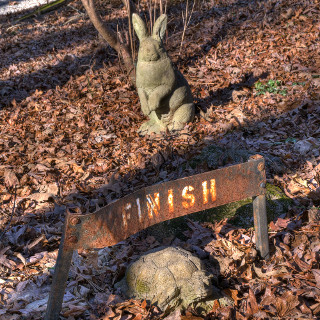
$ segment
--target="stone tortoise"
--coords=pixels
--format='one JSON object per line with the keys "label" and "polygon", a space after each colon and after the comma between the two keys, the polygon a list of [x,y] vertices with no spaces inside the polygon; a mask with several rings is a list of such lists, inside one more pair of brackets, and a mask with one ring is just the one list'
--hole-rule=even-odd
{"label": "stone tortoise", "polygon": [[177,308],[186,309],[190,304],[203,301],[219,299],[224,298],[219,289],[212,285],[212,276],[209,275],[200,259],[189,252],[178,247],[161,247],[150,251],[143,255],[136,261],[129,265],[126,272],[125,278],[117,285],[127,297],[137,299],[145,299],[156,305],[163,311],[169,311]]}

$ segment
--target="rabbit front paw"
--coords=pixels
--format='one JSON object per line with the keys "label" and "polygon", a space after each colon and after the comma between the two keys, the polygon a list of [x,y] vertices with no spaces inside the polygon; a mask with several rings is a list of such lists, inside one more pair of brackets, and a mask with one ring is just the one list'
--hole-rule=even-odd
{"label": "rabbit front paw", "polygon": [[149,113],[151,113],[153,111],[157,110],[159,108],[160,102],[158,98],[154,96],[151,96],[148,102],[149,109]]}

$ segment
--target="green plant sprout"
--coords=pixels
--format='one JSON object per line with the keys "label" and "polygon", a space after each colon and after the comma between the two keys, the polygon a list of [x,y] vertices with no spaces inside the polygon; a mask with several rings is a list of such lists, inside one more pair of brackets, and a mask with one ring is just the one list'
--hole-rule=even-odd
{"label": "green plant sprout", "polygon": [[255,87],[256,93],[257,96],[265,94],[268,92],[270,93],[279,94],[283,96],[286,96],[287,94],[287,90],[284,88],[282,88],[282,81],[278,80],[267,80],[269,81],[265,84],[259,81],[255,83]]}

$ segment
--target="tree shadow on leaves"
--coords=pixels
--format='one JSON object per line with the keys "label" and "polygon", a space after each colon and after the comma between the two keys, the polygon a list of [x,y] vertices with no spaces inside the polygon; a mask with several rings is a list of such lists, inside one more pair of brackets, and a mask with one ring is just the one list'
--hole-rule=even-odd
{"label": "tree shadow on leaves", "polygon": [[[218,30],[211,35],[213,36],[200,46],[199,50],[196,50],[194,54],[188,55],[187,59],[193,64],[197,63],[197,61],[207,55],[209,51],[223,41],[227,36],[231,37],[241,29],[245,34],[246,25],[252,23],[257,25],[257,32],[264,29],[265,26],[275,25],[279,24],[280,19],[283,19],[282,15],[286,13],[286,9],[285,5],[278,5],[267,0],[259,1],[254,0],[250,1],[239,0],[229,3],[221,2],[221,5],[217,4],[206,11],[202,16],[201,22],[210,19],[216,19],[216,25]],[[191,29],[193,22],[197,24],[200,22],[191,18],[190,27]],[[234,10],[234,16],[227,15]],[[179,57],[178,61],[182,62],[183,58]],[[292,5],[288,4],[288,7],[292,9]],[[225,20],[222,18],[229,16]],[[219,23],[219,19],[224,22]]]}
{"label": "tree shadow on leaves", "polygon": [[[0,97],[2,106],[9,105],[13,99],[19,102],[32,94],[36,89],[44,91],[55,88],[57,86],[62,86],[73,76],[80,75],[90,68],[90,64],[96,59],[94,68],[101,68],[103,60],[113,64],[115,61],[116,54],[108,45],[103,57],[100,53],[76,57],[72,63],[63,60],[56,65],[44,68],[28,74],[20,74],[9,78],[0,82]],[[54,44],[58,38],[64,39],[62,47],[58,42],[58,49],[76,45],[82,41],[82,35],[87,32],[88,26],[85,25],[80,28],[71,28],[22,42],[23,48],[30,47],[27,53],[14,55],[21,49],[14,49],[10,56],[2,65],[2,68],[6,67],[30,60],[46,54],[52,50],[56,50]],[[200,57],[206,55],[210,49],[234,31],[239,29],[250,17],[247,12],[245,17],[239,13],[232,21],[228,21],[220,28],[218,33],[214,34],[212,39],[201,46],[201,51],[192,56],[188,56],[188,64],[191,65]],[[230,5],[233,8],[239,8],[239,12],[247,8],[249,4],[240,0],[227,6],[214,6],[204,14],[204,19],[211,19],[213,15],[221,17],[227,11]],[[238,84],[227,89],[219,90],[208,97],[208,102],[216,100],[216,96],[221,96],[224,101],[229,101],[233,90],[242,86]],[[118,19],[107,22],[112,25],[119,24],[126,27],[126,19]],[[176,4],[169,8],[169,12],[177,13],[181,9],[181,4]],[[65,10],[69,10],[66,6],[56,11],[60,14],[64,14]],[[183,31],[183,25],[178,22],[177,32]],[[88,22],[94,34],[94,27]],[[11,50],[10,45],[3,50]],[[243,82],[243,86],[251,84]],[[260,21],[256,17],[253,21]],[[69,60],[68,55],[64,60]],[[203,100],[203,105],[207,102]],[[43,16],[37,19],[43,19]],[[253,1],[250,4],[257,2]],[[199,21],[194,22],[199,24]],[[180,15],[175,14],[176,17]]]}
{"label": "tree shadow on leaves", "polygon": [[[127,241],[116,245],[111,249],[114,254],[121,256],[117,262],[121,267],[122,272],[118,272],[118,269],[110,269],[114,282],[120,280],[127,265],[140,254],[162,244],[169,245],[177,245],[186,246],[193,252],[201,258],[207,261],[208,270],[216,277],[214,284],[220,288],[227,287],[221,274],[220,266],[222,262],[216,261],[215,256],[207,253],[203,248],[211,243],[212,238],[210,229],[202,227],[198,222],[185,220],[191,218],[189,217],[182,218],[189,228],[183,229],[179,225],[180,231],[185,238],[180,238],[175,235],[170,239],[166,238],[158,241],[155,237],[150,237],[150,233],[146,230],[130,237]],[[15,252],[22,251],[24,256],[27,257],[31,254],[36,254],[41,251],[48,250],[48,245],[42,241],[32,248],[32,252],[28,248],[34,239],[41,236],[41,232],[46,231],[49,242],[49,250],[53,250],[57,248],[58,242],[57,229],[62,229],[64,217],[64,212],[67,205],[60,205],[56,202],[53,210],[38,214],[39,213],[32,214],[32,217],[26,218],[29,227],[24,227],[19,220],[7,234],[4,240],[4,245],[13,247]],[[134,174],[118,178],[111,181],[109,185],[90,192],[95,192],[94,200],[83,192],[70,193],[67,201],[68,205],[75,208],[75,212],[80,213],[83,209],[87,213],[96,211],[97,207],[102,207],[106,204],[126,195],[135,190],[133,182],[135,179],[139,181],[151,167],[146,170],[136,170]],[[154,170],[158,175],[156,181],[144,180],[146,185],[151,185],[164,181],[159,175],[160,170],[169,163],[176,160],[174,151],[165,160],[155,164]],[[180,178],[205,171],[204,167],[196,167],[196,170],[189,170],[191,164],[186,163],[183,167],[180,162],[177,166],[178,172],[176,178]],[[219,232],[225,233],[231,230],[235,230],[238,228],[228,225],[224,225]],[[223,166],[238,163],[230,158],[228,163],[222,163]],[[132,246],[131,254],[126,254],[126,246]],[[168,228],[168,223],[163,223],[162,230],[166,231]],[[268,170],[272,172],[273,168],[267,165]],[[160,150],[158,155],[163,158]],[[240,209],[237,213],[241,218]],[[41,220],[41,227],[37,220]],[[113,196],[108,198],[109,194]],[[160,235],[164,237],[165,233]],[[180,224],[177,219],[176,223]],[[240,162],[247,160],[243,159]]]}
{"label": "tree shadow on leaves", "polygon": [[[84,74],[86,70],[93,69],[93,70],[102,68],[105,58],[106,50],[99,50],[95,56],[89,55],[78,57],[67,55],[64,60],[55,65],[38,70],[28,74],[19,75],[12,77],[8,80],[0,81],[0,106],[4,107],[10,104],[14,100],[19,103],[24,99],[32,95],[36,90],[44,92],[66,84],[72,76],[79,76]],[[110,58],[109,61],[112,63],[114,59]]]}

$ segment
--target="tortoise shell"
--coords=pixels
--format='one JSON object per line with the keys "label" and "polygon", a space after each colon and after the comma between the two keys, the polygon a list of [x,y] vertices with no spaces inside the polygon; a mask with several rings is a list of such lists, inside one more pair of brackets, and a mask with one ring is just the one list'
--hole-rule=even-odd
{"label": "tortoise shell", "polygon": [[150,251],[131,264],[128,268],[126,272],[124,287],[125,294],[130,298],[141,299],[145,299],[156,304],[164,311],[167,307],[174,308],[178,306],[186,307],[192,303],[203,300],[212,293],[211,276],[208,275],[200,259],[189,252],[183,249],[176,247],[169,247],[165,248],[161,247]]}

